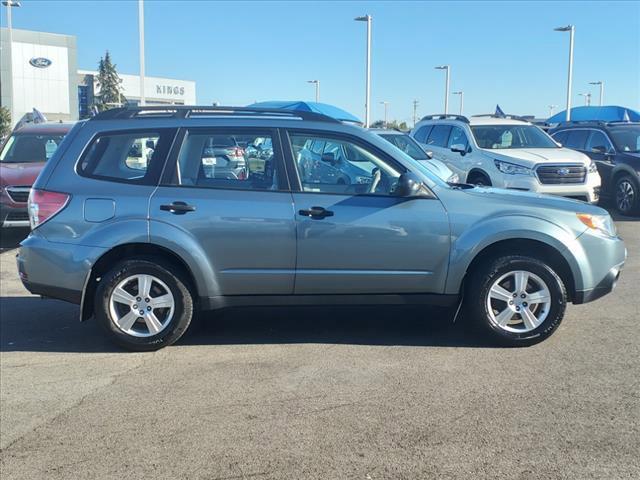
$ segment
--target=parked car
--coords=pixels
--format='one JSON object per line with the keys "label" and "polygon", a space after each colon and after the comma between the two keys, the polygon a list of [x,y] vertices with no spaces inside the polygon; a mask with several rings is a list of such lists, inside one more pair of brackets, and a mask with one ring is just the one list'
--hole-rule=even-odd
{"label": "parked car", "polygon": [[[544,340],[558,328],[568,304],[593,301],[614,289],[626,258],[626,250],[608,213],[599,207],[572,200],[517,191],[447,184],[422,164],[373,133],[317,113],[248,108],[171,106],[112,109],[77,124],[38,178],[28,199],[32,233],[21,243],[17,257],[18,272],[25,287],[33,293],[78,303],[82,321],[94,315],[113,341],[130,350],[154,350],[177,341],[188,328],[195,311],[240,306],[335,304],[435,304],[454,308],[463,303],[464,319],[500,343],[525,346]],[[211,136],[236,134],[271,140],[273,153],[259,172],[249,168],[246,178],[211,178],[203,172],[203,147]],[[337,184],[328,176],[308,182],[296,151],[313,140],[333,144],[341,150],[357,152],[359,165],[372,176],[370,182]],[[157,138],[154,152],[144,172],[127,166],[126,157],[132,144],[147,138]],[[351,178],[352,167],[342,162],[346,177]]]}
{"label": "parked car", "polygon": [[450,169],[442,162],[433,158],[433,153],[425,150],[409,135],[400,131],[384,129],[370,129],[371,132],[376,134],[393,144],[415,160],[420,161],[442,179],[450,183],[459,183],[459,176]]}
{"label": "parked car", "polygon": [[640,215],[640,123],[622,122],[574,122],[559,125],[551,131],[552,137],[566,147],[580,151],[589,156],[597,165],[602,181],[602,188],[601,193],[603,197],[613,199],[617,210],[624,215]]}
{"label": "parked car", "polygon": [[583,154],[560,146],[545,132],[531,123],[510,117],[488,115],[468,118],[457,115],[432,115],[423,118],[412,131],[411,136],[433,153],[434,158],[441,160],[467,183],[517,190],[558,195],[593,203],[598,201],[601,181],[595,163]]}
{"label": "parked car", "polygon": [[43,123],[39,124],[28,124],[11,134],[4,143],[0,151],[0,227],[29,227],[27,208],[27,201],[31,187],[44,165],[52,156],[65,135],[71,129],[71,124],[59,123]]}

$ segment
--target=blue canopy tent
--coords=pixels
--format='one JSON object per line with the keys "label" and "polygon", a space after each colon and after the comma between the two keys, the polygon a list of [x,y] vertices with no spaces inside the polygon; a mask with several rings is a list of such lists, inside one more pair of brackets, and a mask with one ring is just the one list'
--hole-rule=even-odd
{"label": "blue canopy tent", "polygon": [[[580,106],[571,108],[571,121],[602,121],[606,122],[623,121],[640,122],[640,113],[629,108],[618,106]],[[566,115],[566,110],[553,115],[545,123],[552,124],[561,123],[565,121]]]}
{"label": "blue canopy tent", "polygon": [[265,101],[251,104],[247,107],[262,108],[279,109],[295,111],[303,111],[319,113],[336,119],[342,121],[359,124],[363,123],[362,121],[350,113],[332,105],[317,102],[297,101]]}

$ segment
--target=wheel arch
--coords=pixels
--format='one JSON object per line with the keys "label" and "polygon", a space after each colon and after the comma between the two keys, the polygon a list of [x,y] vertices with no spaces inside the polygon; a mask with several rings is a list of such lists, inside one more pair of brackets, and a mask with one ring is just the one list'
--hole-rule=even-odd
{"label": "wheel arch", "polygon": [[475,175],[480,175],[484,177],[489,181],[490,185],[494,185],[491,179],[491,177],[487,172],[480,168],[474,167],[469,172],[466,179],[467,181]]}

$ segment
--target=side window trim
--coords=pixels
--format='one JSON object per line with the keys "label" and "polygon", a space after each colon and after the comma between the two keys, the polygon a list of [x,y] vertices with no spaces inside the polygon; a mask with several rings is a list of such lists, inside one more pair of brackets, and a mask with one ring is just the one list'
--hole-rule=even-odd
{"label": "side window trim", "polygon": [[[306,135],[329,139],[334,139],[342,141],[349,141],[363,148],[398,169],[402,174],[408,170],[385,152],[379,149],[375,146],[355,136],[331,131],[305,129],[289,128],[282,130],[283,136],[284,156],[291,187],[291,191],[297,193],[309,193],[327,195],[345,195],[343,194],[328,192],[310,192],[304,191],[293,152],[293,146],[291,140],[291,135]],[[372,194],[369,196],[389,196]]]}
{"label": "side window trim", "polygon": [[[290,176],[286,170],[285,151],[279,130],[271,127],[266,127],[257,126],[253,127],[241,126],[237,127],[221,126],[195,126],[193,127],[181,127],[175,137],[171,150],[167,156],[167,160],[165,166],[160,182],[160,186],[166,187],[183,188],[195,188],[213,190],[241,191],[282,192],[291,192],[291,183],[289,180]],[[228,132],[237,133],[245,132],[252,133],[269,133],[274,149],[274,165],[278,181],[278,188],[275,190],[259,190],[191,185],[182,185],[179,178],[180,174],[178,163],[180,153],[188,136],[189,131],[194,132],[215,132],[211,134],[223,134]]]}

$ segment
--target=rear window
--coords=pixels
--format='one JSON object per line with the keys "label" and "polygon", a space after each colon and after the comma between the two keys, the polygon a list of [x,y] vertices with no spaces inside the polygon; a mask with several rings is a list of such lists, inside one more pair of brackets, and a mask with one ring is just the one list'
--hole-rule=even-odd
{"label": "rear window", "polygon": [[161,169],[167,154],[174,131],[161,129],[154,131],[122,132],[106,133],[95,137],[83,156],[78,167],[78,173],[87,177],[124,182],[146,184],[155,184],[158,180]]}
{"label": "rear window", "polygon": [[4,163],[32,163],[45,162],[50,159],[63,139],[64,135],[58,134],[53,135],[43,134],[17,134],[11,136],[5,144],[0,155],[0,161]]}

